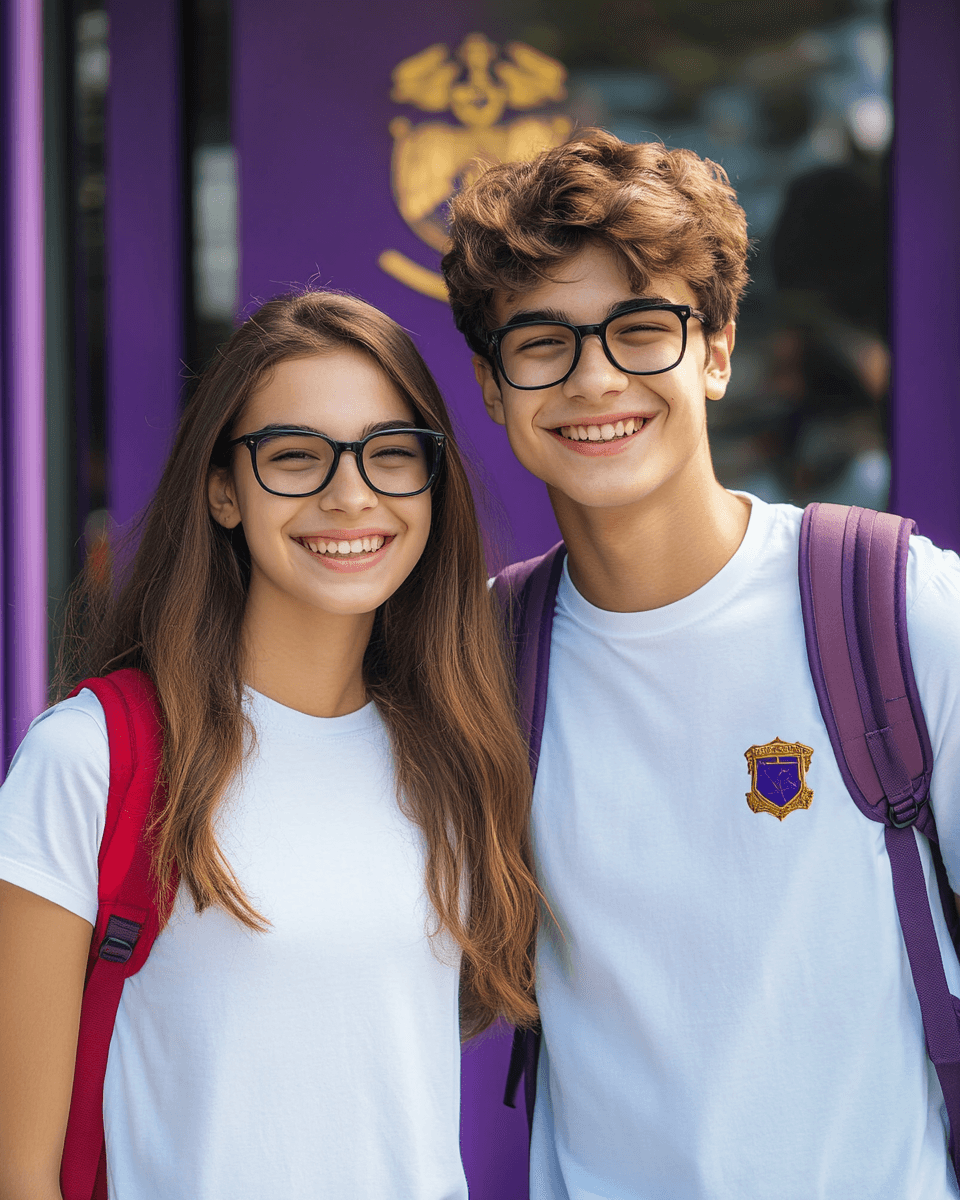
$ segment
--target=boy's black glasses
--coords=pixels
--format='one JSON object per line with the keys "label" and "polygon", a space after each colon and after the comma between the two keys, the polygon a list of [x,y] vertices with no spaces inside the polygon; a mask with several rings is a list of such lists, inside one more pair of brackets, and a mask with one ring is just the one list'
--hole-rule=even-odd
{"label": "boy's black glasses", "polygon": [[488,334],[488,343],[500,372],[512,387],[521,390],[535,390],[562,384],[575,370],[582,352],[583,337],[597,335],[607,358],[618,370],[635,375],[653,375],[671,370],[681,362],[687,345],[687,322],[691,316],[706,325],[707,315],[685,304],[667,304],[650,301],[639,301],[596,324],[574,325],[563,321],[535,320],[506,325]]}
{"label": "boy's black glasses", "polygon": [[397,497],[414,496],[426,491],[435,481],[441,462],[446,435],[432,430],[398,426],[374,432],[357,441],[338,441],[324,434],[295,427],[269,427],[227,442],[228,447],[244,444],[249,450],[255,476],[261,488],[274,495],[292,497],[310,496],[321,492],[335,476],[343,452],[354,454],[361,477],[371,489],[381,495]]}

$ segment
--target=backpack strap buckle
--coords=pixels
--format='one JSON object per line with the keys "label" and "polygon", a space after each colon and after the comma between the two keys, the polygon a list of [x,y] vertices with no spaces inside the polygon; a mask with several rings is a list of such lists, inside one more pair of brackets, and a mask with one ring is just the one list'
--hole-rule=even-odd
{"label": "backpack strap buckle", "polygon": [[114,963],[126,963],[132,955],[138,940],[142,926],[137,923],[111,914],[107,926],[106,935],[100,945],[98,952],[98,958]]}
{"label": "backpack strap buckle", "polygon": [[888,805],[888,819],[891,825],[898,829],[906,828],[915,824],[926,802],[925,800],[918,801],[915,797],[911,796],[897,804],[891,801]]}

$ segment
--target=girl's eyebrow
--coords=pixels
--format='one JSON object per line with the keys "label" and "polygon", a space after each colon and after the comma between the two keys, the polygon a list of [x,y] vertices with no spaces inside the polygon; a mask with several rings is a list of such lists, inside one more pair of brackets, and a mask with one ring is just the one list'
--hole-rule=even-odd
{"label": "girl's eyebrow", "polygon": [[[325,431],[307,424],[278,422],[274,422],[262,427],[259,432],[266,433],[289,431],[326,436],[333,436]],[[359,440],[371,434],[382,430],[419,428],[416,423],[403,418],[377,422],[366,425],[361,432]]]}
{"label": "girl's eyebrow", "polygon": [[396,420],[383,421],[366,426],[361,436],[367,436],[372,433],[378,432],[382,430],[399,429],[409,429],[420,428],[416,423],[405,419],[398,419]]}

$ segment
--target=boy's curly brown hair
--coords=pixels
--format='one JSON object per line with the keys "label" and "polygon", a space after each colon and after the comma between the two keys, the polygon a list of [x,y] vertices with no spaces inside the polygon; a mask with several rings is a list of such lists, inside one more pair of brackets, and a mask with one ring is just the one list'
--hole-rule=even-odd
{"label": "boy's curly brown hair", "polygon": [[634,291],[643,293],[651,276],[673,274],[685,280],[708,319],[706,334],[716,333],[735,317],[739,299],[748,280],[746,260],[749,249],[745,215],[722,167],[685,149],[668,149],[661,143],[630,144],[601,129],[590,129],[564,145],[546,151],[532,161],[495,164],[451,201],[451,246],[441,262],[457,327],[475,352],[488,357],[487,330],[493,327],[492,306],[496,293],[521,293],[550,279],[554,269],[592,242],[610,247],[623,259]]}

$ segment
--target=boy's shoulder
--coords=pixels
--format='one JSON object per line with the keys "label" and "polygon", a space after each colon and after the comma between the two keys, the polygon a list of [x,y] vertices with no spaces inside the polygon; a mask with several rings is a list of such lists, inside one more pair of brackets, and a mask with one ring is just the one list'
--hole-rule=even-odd
{"label": "boy's shoulder", "polygon": [[907,610],[908,630],[911,643],[918,638],[934,638],[940,643],[945,654],[955,652],[960,656],[960,558],[954,551],[940,548],[922,535],[913,535],[910,540],[907,574]]}

